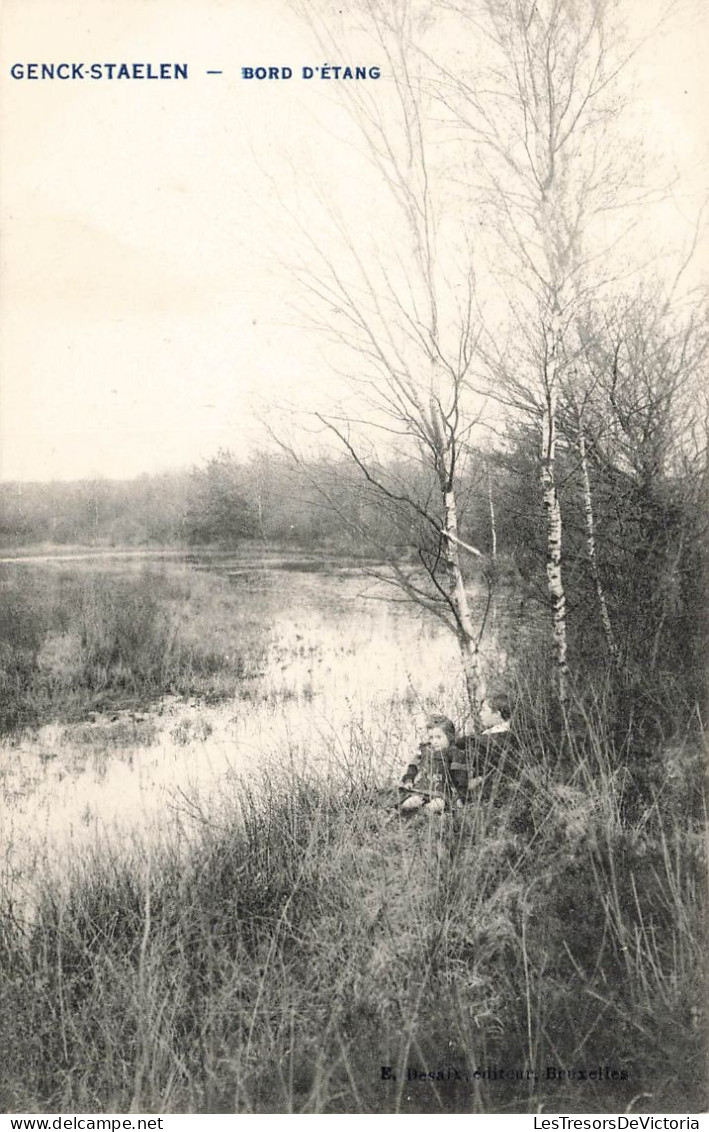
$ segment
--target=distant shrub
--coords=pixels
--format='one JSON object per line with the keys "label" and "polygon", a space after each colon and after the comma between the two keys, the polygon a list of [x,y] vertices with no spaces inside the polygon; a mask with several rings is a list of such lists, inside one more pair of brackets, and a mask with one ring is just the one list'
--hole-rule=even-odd
{"label": "distant shrub", "polygon": [[4,574],[0,607],[0,734],[50,718],[69,720],[82,717],[89,710],[114,706],[136,706],[167,693],[204,695],[212,699],[233,694],[236,683],[259,669],[266,643],[262,626],[254,626],[228,581],[217,577],[188,577],[153,568],[123,575],[100,568],[60,572],[11,566]]}

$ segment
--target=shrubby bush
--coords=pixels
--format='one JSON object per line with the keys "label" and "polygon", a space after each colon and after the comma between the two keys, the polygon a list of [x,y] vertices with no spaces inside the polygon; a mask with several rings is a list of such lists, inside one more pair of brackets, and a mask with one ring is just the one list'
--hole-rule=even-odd
{"label": "shrubby bush", "polygon": [[233,694],[239,681],[258,671],[267,643],[263,628],[242,615],[239,620],[239,640],[234,640],[230,618],[223,611],[239,605],[239,598],[218,578],[204,575],[187,578],[153,566],[128,574],[97,569],[44,571],[40,577],[35,569],[14,565],[4,578],[0,612],[0,734],[52,719],[70,720],[84,717],[89,710],[143,705],[166,694],[201,694],[219,698]]}
{"label": "shrubby bush", "polygon": [[[0,1043],[5,1053],[0,1102],[9,1111],[370,1112],[599,1111],[703,1111],[706,1048],[703,998],[706,854],[698,803],[703,783],[690,747],[683,749],[684,773],[675,780],[676,805],[664,807],[665,781],[642,806],[626,807],[627,775],[615,766],[604,737],[587,724],[569,739],[583,756],[572,763],[552,740],[541,749],[520,735],[515,765],[464,811],[440,818],[385,825],[373,747],[363,733],[344,777],[271,776],[224,792],[199,825],[181,825],[147,856],[139,844],[77,861],[69,882],[46,878],[35,913],[26,920],[5,905],[0,926]],[[407,1080],[407,1069],[422,1072],[457,1069],[441,1080]],[[496,1068],[519,1070],[521,1080],[466,1075]],[[580,1072],[609,1066],[611,1080],[580,1079]]]}

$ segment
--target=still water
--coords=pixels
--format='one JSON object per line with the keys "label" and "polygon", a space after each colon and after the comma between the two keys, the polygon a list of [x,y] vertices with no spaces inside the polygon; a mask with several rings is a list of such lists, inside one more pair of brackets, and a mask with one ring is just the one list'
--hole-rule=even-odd
{"label": "still water", "polygon": [[[48,867],[61,869],[90,846],[103,843],[127,844],[138,834],[143,843],[160,839],[175,822],[184,823],[217,807],[220,793],[233,788],[236,779],[256,781],[261,774],[294,769],[318,774],[343,773],[365,759],[382,781],[391,780],[407,762],[424,714],[434,708],[459,719],[465,699],[456,643],[442,624],[407,604],[387,600],[391,592],[356,570],[280,571],[268,563],[245,570],[220,566],[248,602],[263,608],[266,656],[261,675],[237,687],[232,698],[214,705],[168,697],[141,713],[120,712],[72,725],[53,723],[0,748],[0,878],[25,894]],[[491,638],[485,648],[490,664],[498,665],[500,656]]]}

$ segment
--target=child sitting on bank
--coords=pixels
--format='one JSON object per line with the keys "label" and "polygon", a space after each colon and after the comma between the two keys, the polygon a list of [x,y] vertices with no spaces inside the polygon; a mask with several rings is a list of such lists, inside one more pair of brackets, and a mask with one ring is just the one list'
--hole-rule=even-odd
{"label": "child sitting on bank", "polygon": [[447,717],[439,714],[427,717],[425,739],[419,746],[419,757],[409,764],[399,784],[399,801],[394,810],[404,817],[410,817],[417,813],[439,814],[461,807],[483,782],[487,774],[499,761],[503,761],[510,729],[511,707],[508,696],[504,693],[495,693],[482,702],[479,715],[483,730],[473,735],[456,737],[455,724]]}
{"label": "child sitting on bank", "polygon": [[399,786],[399,802],[396,809],[401,816],[410,817],[417,813],[440,814],[462,804],[462,800],[467,792],[467,770],[464,761],[458,757],[455,726],[450,719],[442,715],[432,715],[427,718],[425,737],[419,748],[419,757],[409,764]]}
{"label": "child sitting on bank", "polygon": [[480,711],[480,721],[483,728],[482,735],[484,736],[509,733],[511,724],[511,705],[508,695],[504,692],[498,692],[483,701]]}
{"label": "child sitting on bank", "polygon": [[466,768],[466,791],[464,797],[464,802],[482,785],[484,780],[489,781],[489,772],[502,767],[510,751],[511,705],[509,697],[503,692],[497,692],[484,699],[480,707],[479,716],[482,730],[474,734],[461,736],[457,741],[456,758],[460,760]]}

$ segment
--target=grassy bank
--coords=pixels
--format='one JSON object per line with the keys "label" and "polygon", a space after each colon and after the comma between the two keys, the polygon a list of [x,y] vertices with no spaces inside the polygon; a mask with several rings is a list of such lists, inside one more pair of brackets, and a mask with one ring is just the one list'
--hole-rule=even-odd
{"label": "grassy bank", "polygon": [[[512,766],[500,769],[485,796],[454,817],[384,826],[386,795],[378,790],[375,749],[365,734],[349,762],[360,767],[359,779],[272,778],[238,789],[165,834],[162,846],[148,855],[138,843],[124,853],[83,858],[63,884],[47,878],[35,916],[23,922],[5,905],[0,926],[1,1108],[11,1111],[288,1112],[369,1112],[596,1111],[700,1111],[705,1104],[706,1022],[702,991],[706,863],[702,823],[702,771],[690,745],[674,751],[675,767],[657,762],[636,778],[613,766],[603,728],[590,723],[562,747],[523,736]],[[413,1073],[440,1071],[439,1079],[413,1079]]]}
{"label": "grassy bank", "polygon": [[71,568],[11,565],[2,573],[0,611],[0,735],[50,720],[71,721],[84,718],[88,712],[143,707],[164,694],[196,695],[214,699],[233,694],[237,682],[258,672],[266,650],[264,626],[244,608],[244,600],[224,578],[164,564],[139,564],[132,569],[120,564],[71,563]]}

